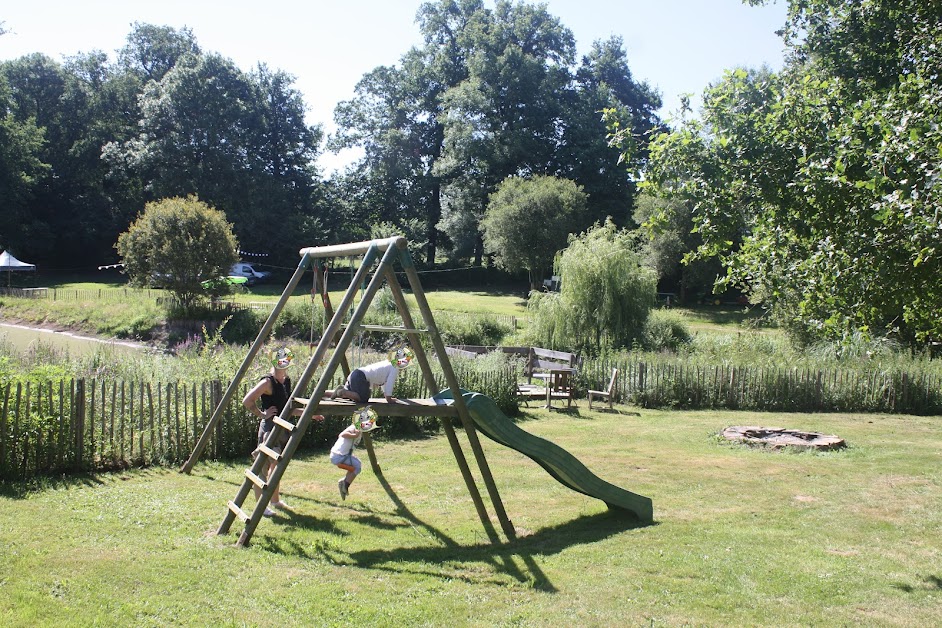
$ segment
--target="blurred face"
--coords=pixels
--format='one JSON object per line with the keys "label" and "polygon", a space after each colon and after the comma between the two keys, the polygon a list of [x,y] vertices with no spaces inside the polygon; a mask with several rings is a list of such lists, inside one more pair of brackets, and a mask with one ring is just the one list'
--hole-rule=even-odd
{"label": "blurred face", "polygon": [[397,349],[391,356],[390,360],[397,368],[402,369],[408,367],[414,356],[412,350],[406,347]]}
{"label": "blurred face", "polygon": [[287,370],[293,359],[293,354],[289,348],[282,348],[271,353],[271,363],[274,368],[278,370]]}

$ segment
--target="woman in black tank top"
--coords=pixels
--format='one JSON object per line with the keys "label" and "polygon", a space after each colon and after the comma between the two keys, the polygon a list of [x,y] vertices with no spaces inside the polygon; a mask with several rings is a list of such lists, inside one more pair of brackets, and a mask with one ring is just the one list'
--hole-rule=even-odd
{"label": "woman in black tank top", "polygon": [[[265,444],[274,426],[274,416],[280,416],[288,402],[292,390],[291,381],[286,372],[293,358],[290,349],[283,348],[271,353],[271,369],[246,395],[243,400],[243,406],[260,419],[258,434],[258,445]],[[272,496],[271,506],[283,509],[288,508],[280,498],[279,487],[275,486]],[[276,464],[273,460],[263,468],[262,477],[266,479]],[[285,442],[271,443],[271,447],[276,451],[281,452]],[[253,485],[257,500],[261,494],[261,489]],[[265,516],[272,516],[275,512],[266,507]],[[252,454],[258,456],[258,448]],[[261,409],[256,403],[261,400]]]}

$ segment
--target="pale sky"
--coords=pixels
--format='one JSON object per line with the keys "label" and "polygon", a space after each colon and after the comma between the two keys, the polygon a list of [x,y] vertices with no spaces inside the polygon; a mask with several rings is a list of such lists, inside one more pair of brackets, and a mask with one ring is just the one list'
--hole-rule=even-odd
{"label": "pale sky", "polygon": [[[295,86],[305,97],[308,124],[321,124],[328,133],[334,130],[333,109],[338,102],[352,98],[356,82],[367,72],[381,65],[396,65],[408,48],[422,44],[414,16],[422,0],[283,0],[269,4],[242,0],[165,0],[142,2],[135,0],[48,0],[8,2],[0,12],[0,19],[9,33],[0,37],[0,61],[39,51],[57,60],[80,52],[105,51],[113,61],[135,22],[191,29],[202,49],[226,56],[247,72],[260,62],[296,76]],[[664,104],[660,115],[665,119],[678,109],[682,93],[692,94],[694,106],[704,88],[734,66],[782,68],[783,46],[775,31],[784,25],[786,9],[785,0],[763,7],[751,7],[736,0],[544,0],[549,12],[573,32],[580,56],[588,51],[593,41],[619,34],[624,40],[629,66],[636,80],[646,81],[661,93]],[[325,175],[352,157],[326,153],[320,163]],[[486,7],[493,8],[494,0],[485,0]]]}

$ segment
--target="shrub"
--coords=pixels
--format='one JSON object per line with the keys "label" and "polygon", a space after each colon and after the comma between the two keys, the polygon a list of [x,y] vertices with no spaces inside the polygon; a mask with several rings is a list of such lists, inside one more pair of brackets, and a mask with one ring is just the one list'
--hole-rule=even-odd
{"label": "shrub", "polygon": [[676,352],[691,342],[691,337],[688,329],[681,316],[669,310],[652,310],[644,324],[642,334],[641,343],[645,350],[652,351],[668,350]]}
{"label": "shrub", "polygon": [[499,345],[511,331],[510,327],[487,315],[473,315],[454,313],[440,313],[436,314],[435,318],[443,343],[447,345],[473,345],[492,346]]}

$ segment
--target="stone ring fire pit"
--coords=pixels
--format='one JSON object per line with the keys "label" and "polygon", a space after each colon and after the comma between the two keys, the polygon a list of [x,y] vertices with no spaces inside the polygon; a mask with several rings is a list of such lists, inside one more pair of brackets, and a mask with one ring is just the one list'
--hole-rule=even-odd
{"label": "stone ring fire pit", "polygon": [[767,447],[774,450],[790,447],[805,449],[826,450],[840,449],[846,447],[845,441],[837,436],[775,427],[753,426],[731,426],[723,430],[722,434],[725,439],[732,441],[738,441],[749,445]]}

